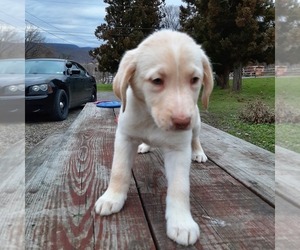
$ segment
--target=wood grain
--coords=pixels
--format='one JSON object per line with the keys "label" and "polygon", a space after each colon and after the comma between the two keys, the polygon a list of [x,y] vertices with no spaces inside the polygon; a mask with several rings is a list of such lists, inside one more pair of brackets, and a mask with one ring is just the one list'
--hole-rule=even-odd
{"label": "wood grain", "polygon": [[[133,169],[133,176],[127,200],[124,207],[120,213],[105,218],[94,214],[93,207],[96,199],[104,192],[108,185],[113,152],[114,135],[116,127],[112,110],[98,108],[93,104],[87,104],[76,120],[64,136],[56,135],[46,140],[27,158],[26,166],[26,248],[31,249],[183,249],[166,236],[165,207],[166,189],[167,185],[164,173],[163,160],[160,150],[155,150],[148,154],[137,156]],[[272,156],[241,141],[237,141],[227,134],[209,128],[202,136],[204,148],[211,160],[204,164],[192,164],[191,173],[191,205],[192,213],[201,230],[201,239],[195,246],[184,248],[185,249],[274,249],[274,209],[270,204],[272,200]]]}
{"label": "wood grain", "polygon": [[[39,168],[35,167],[35,172],[28,170],[27,174],[26,199],[26,248],[50,249],[153,249],[154,245],[142,208],[135,184],[132,182],[126,204],[121,213],[107,217],[101,217],[94,214],[93,207],[98,196],[107,188],[112,158],[114,135],[116,125],[111,110],[94,109],[87,106],[68,131],[59,145],[59,150],[54,150],[54,154],[50,153]],[[30,168],[35,166],[31,160]],[[39,158],[36,163],[40,162]]]}
{"label": "wood grain", "polygon": [[300,158],[300,154],[278,146],[276,146],[276,249],[300,249],[300,240],[299,236],[300,228]]}
{"label": "wood grain", "polygon": [[[191,210],[195,220],[200,225],[201,233],[200,240],[196,245],[184,249],[274,249],[275,244],[274,225],[274,208],[261,199],[239,182],[212,162],[210,161],[203,164],[193,163],[191,169]],[[159,249],[180,249],[182,248],[170,240],[166,237],[165,204],[167,182],[164,175],[164,170],[161,153],[158,149],[146,155],[138,155],[134,170],[134,175],[137,182],[148,219],[154,232]]]}
{"label": "wood grain", "polygon": [[1,201],[0,210],[0,235],[1,249],[23,249],[25,244],[24,236],[25,230],[25,199],[24,195],[25,191],[25,139],[22,139],[15,144],[0,155],[0,203]]}
{"label": "wood grain", "polygon": [[286,149],[278,146],[276,146],[276,194],[279,195],[288,200],[296,206],[300,207],[300,167],[299,169],[300,163],[300,154]]}
{"label": "wood grain", "polygon": [[202,123],[201,136],[201,142],[205,152],[210,159],[247,187],[274,206],[275,204],[275,155],[272,153],[231,135],[206,124]]}

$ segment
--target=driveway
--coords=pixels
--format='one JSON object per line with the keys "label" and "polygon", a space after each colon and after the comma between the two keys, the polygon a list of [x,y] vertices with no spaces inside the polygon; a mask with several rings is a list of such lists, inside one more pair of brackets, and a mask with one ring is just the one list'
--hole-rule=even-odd
{"label": "driveway", "polygon": [[[77,117],[81,111],[84,106],[78,108],[69,110],[69,114],[67,119],[63,121],[49,121],[49,118],[47,116],[39,115],[30,116],[26,118],[25,131],[25,136],[26,154],[33,149],[37,144],[45,139],[50,135],[57,134],[57,133],[62,134],[67,131],[69,127]],[[105,100],[117,100],[117,99],[112,92],[97,92],[98,101]]]}

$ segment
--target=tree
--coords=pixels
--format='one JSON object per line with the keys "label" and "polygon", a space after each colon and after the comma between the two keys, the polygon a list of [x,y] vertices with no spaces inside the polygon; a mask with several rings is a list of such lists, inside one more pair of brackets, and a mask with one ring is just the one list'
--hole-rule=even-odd
{"label": "tree", "polygon": [[180,10],[178,6],[170,5],[168,5],[162,8],[162,12],[164,15],[164,16],[161,22],[161,27],[167,29],[175,30],[179,30],[180,28],[180,23],[179,18]]}
{"label": "tree", "polygon": [[300,38],[300,5],[299,1],[295,0],[287,0],[285,1],[276,1],[276,59],[278,63],[290,63],[292,64],[299,63],[300,46],[299,42]]}
{"label": "tree", "polygon": [[46,57],[52,57],[53,53],[49,48],[45,46],[45,39],[37,28],[29,24],[26,24],[25,31],[25,59],[29,58]]}
{"label": "tree", "polygon": [[101,46],[90,51],[90,55],[98,60],[99,64],[99,71],[108,72],[112,73],[116,72],[121,58],[125,51],[134,48],[148,35],[159,28],[163,15],[161,11],[162,6],[164,6],[164,0],[142,0],[138,1],[134,0],[118,0],[114,1],[110,0],[105,0],[103,1],[109,5],[106,9],[105,23],[102,24],[96,28],[95,35],[99,40],[103,40],[104,42]]}
{"label": "tree", "polygon": [[241,89],[241,71],[243,66],[252,60],[267,61],[274,60],[274,5],[272,0],[241,0],[243,1],[231,0],[222,1],[214,0],[204,0],[200,1],[190,0],[183,0],[188,6],[181,6],[181,11],[180,18],[183,29],[188,32],[200,43],[201,43],[213,62],[214,69],[218,76],[218,84],[223,88],[229,87],[229,72],[234,69],[234,79],[233,90],[238,91]]}
{"label": "tree", "polygon": [[234,70],[233,86],[232,87],[234,91],[240,91],[242,86],[242,67],[251,60],[263,60],[265,61],[270,60],[271,55],[271,61],[274,62],[275,50],[275,21],[274,23],[275,13],[274,5],[272,0],[245,0],[238,4],[237,3],[236,12],[236,16],[235,20],[236,30],[235,34],[231,34],[231,40],[234,48],[232,57],[234,62],[233,66]]}
{"label": "tree", "polygon": [[0,25],[0,58],[22,57],[24,54],[24,46],[22,46],[22,38],[15,28],[8,25]]}

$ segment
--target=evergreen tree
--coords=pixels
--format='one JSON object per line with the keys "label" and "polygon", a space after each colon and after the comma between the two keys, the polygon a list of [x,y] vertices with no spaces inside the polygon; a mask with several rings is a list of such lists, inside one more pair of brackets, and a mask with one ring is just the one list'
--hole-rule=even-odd
{"label": "evergreen tree", "polygon": [[181,6],[181,25],[183,29],[192,35],[205,49],[212,60],[214,69],[217,74],[220,86],[224,88],[229,87],[229,72],[234,69],[234,80],[233,89],[237,91],[241,90],[241,74],[242,66],[252,60],[267,61],[269,62],[274,60],[274,5],[272,0],[226,0],[222,1],[216,0],[183,0],[187,4],[185,7]]}
{"label": "evergreen tree", "polygon": [[161,9],[164,5],[164,0],[105,0],[103,1],[109,5],[106,9],[105,23],[102,24],[95,29],[95,36],[99,39],[105,41],[101,46],[90,51],[90,55],[98,60],[99,64],[99,69],[100,71],[113,73],[116,72],[121,58],[125,51],[134,48],[147,36],[159,28],[161,20],[163,16]]}
{"label": "evergreen tree", "polygon": [[286,63],[295,64],[299,63],[300,47],[299,40],[300,42],[300,4],[298,0],[287,0],[283,1],[276,1],[276,57],[277,63]]}

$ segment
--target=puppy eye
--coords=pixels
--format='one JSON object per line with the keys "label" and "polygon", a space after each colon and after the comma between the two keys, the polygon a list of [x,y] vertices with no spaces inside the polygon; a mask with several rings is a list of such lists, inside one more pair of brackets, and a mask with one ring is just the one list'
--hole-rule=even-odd
{"label": "puppy eye", "polygon": [[163,85],[163,80],[160,78],[156,78],[152,80],[152,83],[155,85]]}
{"label": "puppy eye", "polygon": [[195,84],[199,81],[199,77],[193,77],[191,80],[191,84]]}

